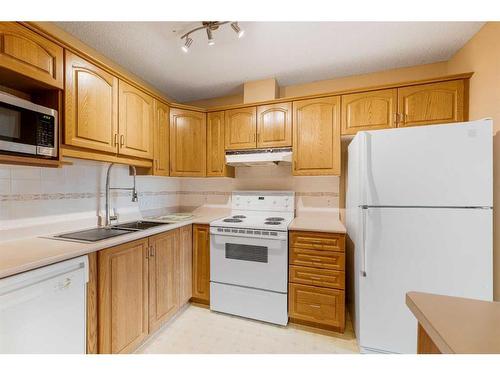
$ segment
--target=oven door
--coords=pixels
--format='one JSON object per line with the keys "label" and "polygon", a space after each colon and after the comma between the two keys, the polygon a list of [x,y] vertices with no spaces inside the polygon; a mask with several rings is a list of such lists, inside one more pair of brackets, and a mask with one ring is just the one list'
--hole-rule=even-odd
{"label": "oven door", "polygon": [[288,267],[287,239],[275,239],[255,238],[216,234],[212,234],[210,250],[210,277],[212,282],[249,287],[284,293],[287,293]]}

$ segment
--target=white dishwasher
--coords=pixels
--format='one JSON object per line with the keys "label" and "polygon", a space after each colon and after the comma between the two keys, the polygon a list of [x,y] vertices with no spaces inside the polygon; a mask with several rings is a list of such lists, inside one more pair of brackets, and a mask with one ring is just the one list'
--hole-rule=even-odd
{"label": "white dishwasher", "polygon": [[79,353],[84,354],[86,350],[86,285],[88,281],[88,260],[87,255],[47,266],[6,278],[0,279],[0,354],[13,353],[24,353],[28,354],[49,353],[59,354],[68,353]]}

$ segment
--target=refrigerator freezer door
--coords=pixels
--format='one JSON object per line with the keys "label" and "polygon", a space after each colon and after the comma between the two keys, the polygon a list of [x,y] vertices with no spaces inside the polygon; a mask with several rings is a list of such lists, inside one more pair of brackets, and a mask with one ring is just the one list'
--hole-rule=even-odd
{"label": "refrigerator freezer door", "polygon": [[362,204],[374,206],[432,206],[449,207],[492,206],[493,173],[492,134],[492,121],[488,119],[478,121],[448,125],[442,125],[364,132],[359,137],[365,137],[365,152],[359,153],[362,160],[358,161],[362,175],[359,180],[364,191],[361,193]]}
{"label": "refrigerator freezer door", "polygon": [[359,307],[359,322],[358,341],[363,350],[372,350],[399,353],[416,353],[417,333],[417,322],[405,304],[405,294],[409,291],[417,291],[487,300],[492,300],[492,209],[447,209],[435,208],[431,209],[417,208],[366,208],[366,278],[358,274],[359,292],[355,299]]}

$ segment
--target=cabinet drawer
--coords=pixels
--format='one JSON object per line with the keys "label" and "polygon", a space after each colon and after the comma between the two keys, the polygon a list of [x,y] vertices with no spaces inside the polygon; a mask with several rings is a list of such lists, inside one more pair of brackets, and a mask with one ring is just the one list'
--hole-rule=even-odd
{"label": "cabinet drawer", "polygon": [[289,256],[291,265],[304,266],[309,267],[330,269],[331,270],[344,271],[345,259],[345,254],[342,252],[337,252],[321,250],[313,250],[291,247]]}
{"label": "cabinet drawer", "polygon": [[316,286],[331,288],[344,289],[345,287],[345,275],[343,271],[338,271],[325,269],[321,269],[297,266],[290,266],[289,271],[289,282],[294,283]]}
{"label": "cabinet drawer", "polygon": [[319,250],[340,251],[344,251],[345,247],[345,236],[342,234],[336,234],[313,232],[290,232],[290,247],[299,247],[304,249]]}
{"label": "cabinet drawer", "polygon": [[307,322],[336,327],[343,331],[345,324],[345,311],[344,300],[345,298],[344,291],[340,290],[309,286],[289,283],[289,314],[291,318]]}

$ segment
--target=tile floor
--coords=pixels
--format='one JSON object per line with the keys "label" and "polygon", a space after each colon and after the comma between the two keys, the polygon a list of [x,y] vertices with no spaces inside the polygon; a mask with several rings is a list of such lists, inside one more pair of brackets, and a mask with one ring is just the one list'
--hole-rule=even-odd
{"label": "tile floor", "polygon": [[345,354],[358,353],[359,351],[349,320],[345,335],[325,335],[298,328],[293,325],[283,327],[238,317],[212,312],[206,308],[190,305],[173,320],[152,336],[137,352],[143,354],[204,354],[208,353],[219,354],[323,354]]}

